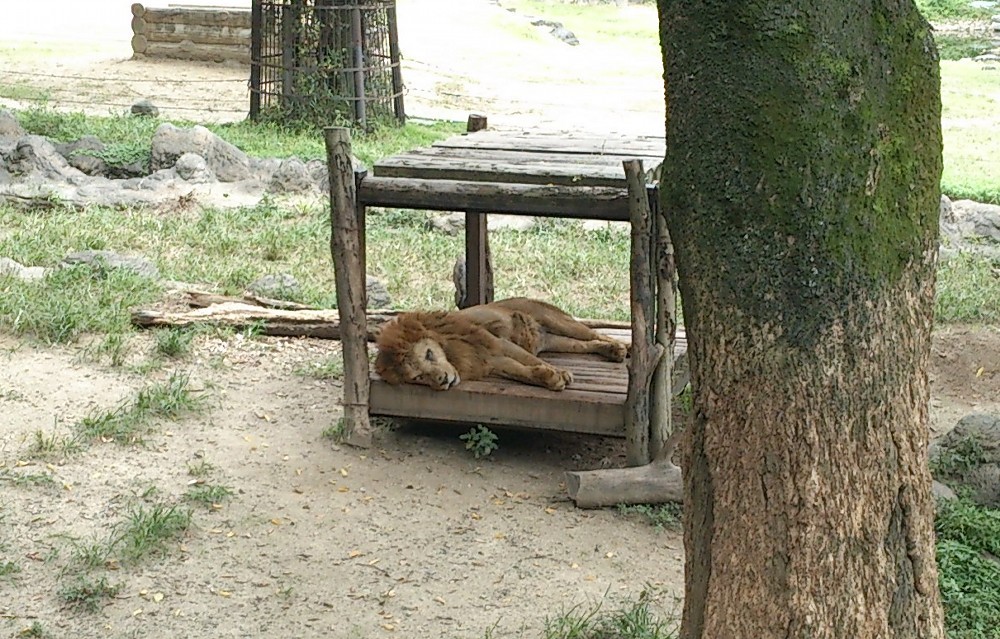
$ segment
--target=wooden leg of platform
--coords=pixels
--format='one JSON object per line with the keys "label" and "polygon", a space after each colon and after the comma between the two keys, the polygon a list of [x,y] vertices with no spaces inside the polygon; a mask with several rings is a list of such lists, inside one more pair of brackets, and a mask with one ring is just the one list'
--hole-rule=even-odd
{"label": "wooden leg of platform", "polygon": [[366,289],[364,267],[363,210],[357,204],[357,189],[364,177],[355,174],[352,157],[349,130],[331,127],[324,130],[330,180],[331,229],[331,250],[335,271],[337,303],[341,321],[341,340],[344,360],[343,403],[344,417],[342,432],[345,442],[363,445],[371,444],[371,432],[369,416],[369,398],[370,386],[367,344]]}

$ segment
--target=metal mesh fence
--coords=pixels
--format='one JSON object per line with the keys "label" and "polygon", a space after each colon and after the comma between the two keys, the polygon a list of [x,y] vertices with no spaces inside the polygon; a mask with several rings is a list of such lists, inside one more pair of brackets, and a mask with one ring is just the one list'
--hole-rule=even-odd
{"label": "metal mesh fence", "polygon": [[252,119],[307,120],[323,124],[350,121],[367,127],[376,122],[394,119],[404,121],[403,91],[396,20],[395,0],[367,0],[363,3],[347,0],[252,0],[250,115]]}

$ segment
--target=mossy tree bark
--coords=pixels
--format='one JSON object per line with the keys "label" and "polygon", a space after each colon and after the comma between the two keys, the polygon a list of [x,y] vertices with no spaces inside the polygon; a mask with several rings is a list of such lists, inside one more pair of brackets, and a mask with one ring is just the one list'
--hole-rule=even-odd
{"label": "mossy tree bark", "polygon": [[690,353],[694,410],[684,454],[686,590],[681,636],[687,639],[798,637],[872,639],[944,637],[934,552],[933,507],[926,457],[929,389],[926,373],[932,318],[941,164],[940,97],[937,59],[929,28],[910,0],[753,0],[659,0],[667,93],[667,153],[661,194],[675,248]]}

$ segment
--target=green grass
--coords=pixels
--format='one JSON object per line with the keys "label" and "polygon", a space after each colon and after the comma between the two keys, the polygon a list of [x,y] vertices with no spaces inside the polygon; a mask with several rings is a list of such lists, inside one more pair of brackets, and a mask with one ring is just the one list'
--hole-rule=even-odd
{"label": "green grass", "polygon": [[936,33],[934,37],[941,60],[958,60],[975,57],[993,48],[992,40],[987,38],[971,37],[946,33]]}
{"label": "green grass", "polygon": [[188,489],[184,496],[185,500],[203,505],[203,506],[212,507],[222,503],[231,497],[234,493],[232,489],[223,485],[201,484],[195,484]]}
{"label": "green grass", "polygon": [[[45,343],[73,342],[86,333],[116,334],[129,330],[129,309],[131,305],[151,302],[160,296],[160,286],[127,271],[117,270],[99,274],[89,267],[84,265],[52,270],[41,282],[27,282],[11,277],[0,276],[0,329],[14,334],[31,336]],[[45,245],[44,227],[50,226],[47,221],[28,214],[12,235],[0,240],[0,256],[18,252],[22,258],[31,257],[33,249]],[[10,228],[11,210],[0,207],[0,229]],[[31,232],[39,233],[39,237],[29,237]],[[52,264],[59,260],[51,259],[45,263]],[[10,250],[16,246],[20,251]]]}
{"label": "green grass", "polygon": [[195,331],[187,328],[179,327],[172,327],[164,330],[160,330],[155,333],[156,351],[159,355],[175,359],[181,358],[189,353],[195,336]]}
{"label": "green grass", "polygon": [[30,626],[23,629],[18,633],[17,637],[21,639],[48,639],[52,636],[39,621],[34,621]]}
{"label": "green grass", "polygon": [[916,0],[917,7],[929,21],[950,21],[964,19],[973,19],[980,20],[989,18],[992,14],[996,13],[996,9],[978,9],[970,6],[969,0]]}
{"label": "green grass", "polygon": [[678,636],[678,620],[672,616],[662,616],[655,611],[653,597],[649,590],[642,592],[636,600],[623,603],[613,608],[606,608],[604,600],[589,606],[576,606],[556,616],[546,619],[543,637],[547,639],[672,639]]}
{"label": "green grass", "polygon": [[944,140],[944,172],[942,178],[942,191],[954,199],[973,199],[984,202],[1000,203],[1000,75],[970,60],[956,61],[941,61],[942,107],[942,124]]}
{"label": "green grass", "polygon": [[617,508],[620,515],[645,521],[658,529],[679,530],[681,526],[682,506],[676,503],[667,503],[663,504],[643,504],[633,505],[619,504]]}
{"label": "green grass", "polygon": [[141,443],[151,427],[151,421],[155,419],[177,419],[187,414],[198,412],[204,408],[204,398],[196,391],[191,390],[189,377],[185,374],[174,372],[165,382],[152,384],[142,389],[133,397],[125,400],[109,411],[95,412],[81,420],[75,429],[81,438],[87,440],[98,439],[125,444]]}
{"label": "green grass", "polygon": [[1000,625],[1000,532],[1000,511],[982,508],[963,500],[942,503],[939,507],[935,523],[937,535],[937,556],[941,594],[945,612],[945,624],[950,639],[996,639],[996,632]]}
{"label": "green grass", "polygon": [[940,322],[975,322],[994,323],[1000,321],[1000,265],[988,259],[968,254],[962,254],[952,259],[942,262],[938,269],[937,290],[935,304],[935,319]]}
{"label": "green grass", "polygon": [[296,369],[296,374],[306,377],[325,380],[338,380],[342,379],[344,371],[342,354],[338,354],[327,357],[319,361],[314,361],[304,365]]}
{"label": "green grass", "polygon": [[115,597],[121,591],[123,584],[110,584],[105,576],[95,580],[80,575],[72,584],[62,587],[58,592],[59,598],[68,606],[75,609],[93,613],[98,611],[107,601]]}
{"label": "green grass", "polygon": [[134,563],[147,556],[165,553],[168,547],[188,530],[192,521],[192,512],[189,508],[162,502],[156,502],[151,504],[139,504],[131,507],[125,521],[117,527],[112,544],[115,553],[123,560]]}
{"label": "green grass", "polygon": [[8,581],[14,579],[22,570],[21,565],[9,560],[2,560],[0,563],[0,581],[6,580]]}
{"label": "green grass", "polygon": [[56,482],[52,475],[48,473],[17,472],[8,468],[0,468],[0,485],[8,484],[17,487],[42,486],[54,486]]}

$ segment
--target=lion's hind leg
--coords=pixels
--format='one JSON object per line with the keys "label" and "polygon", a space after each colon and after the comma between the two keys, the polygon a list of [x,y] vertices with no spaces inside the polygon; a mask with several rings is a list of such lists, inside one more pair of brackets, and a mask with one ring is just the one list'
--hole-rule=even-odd
{"label": "lion's hind leg", "polygon": [[542,351],[577,354],[596,354],[610,361],[617,362],[623,362],[627,354],[627,346],[623,343],[609,337],[595,333],[599,338],[584,340],[553,334],[544,334],[542,341]]}

